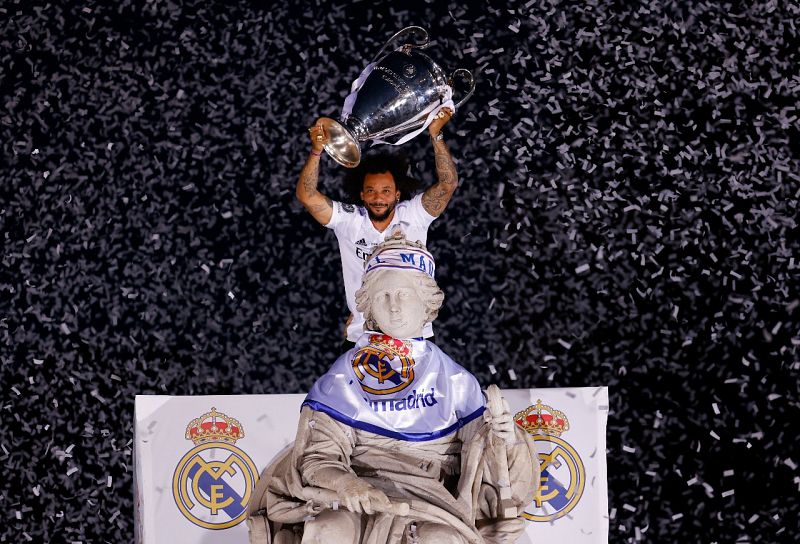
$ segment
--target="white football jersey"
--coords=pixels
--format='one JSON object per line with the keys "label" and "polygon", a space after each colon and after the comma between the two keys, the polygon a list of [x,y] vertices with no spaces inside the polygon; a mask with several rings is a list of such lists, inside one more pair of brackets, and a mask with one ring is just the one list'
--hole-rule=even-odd
{"label": "white football jersey", "polygon": [[[333,201],[333,212],[330,220],[325,226],[333,230],[338,238],[347,305],[354,317],[347,330],[347,340],[356,342],[364,331],[364,319],[362,314],[356,310],[355,294],[361,285],[365,263],[376,246],[382,242],[398,227],[402,230],[408,240],[427,244],[427,231],[435,217],[429,214],[422,205],[422,195],[420,194],[409,200],[396,204],[393,220],[382,233],[375,229],[365,207]],[[423,331],[424,337],[429,337],[433,335],[431,324],[427,324]]]}

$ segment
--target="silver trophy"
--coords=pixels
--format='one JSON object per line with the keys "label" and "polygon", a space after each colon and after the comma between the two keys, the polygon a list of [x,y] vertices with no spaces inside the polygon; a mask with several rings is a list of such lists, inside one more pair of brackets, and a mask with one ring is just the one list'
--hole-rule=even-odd
{"label": "silver trophy", "polygon": [[[334,160],[345,167],[352,168],[359,164],[361,156],[361,142],[373,141],[389,143],[387,138],[394,138],[396,143],[424,126],[431,112],[451,98],[453,85],[456,80],[464,81],[468,87],[467,93],[454,107],[459,107],[472,95],[475,85],[472,73],[464,68],[457,69],[448,77],[440,66],[420,50],[429,46],[428,32],[419,26],[412,26],[402,29],[390,38],[354,85],[353,91],[347,99],[340,119],[322,118],[321,122],[330,138],[324,149]],[[405,42],[386,53],[392,44],[414,36],[414,43]]]}

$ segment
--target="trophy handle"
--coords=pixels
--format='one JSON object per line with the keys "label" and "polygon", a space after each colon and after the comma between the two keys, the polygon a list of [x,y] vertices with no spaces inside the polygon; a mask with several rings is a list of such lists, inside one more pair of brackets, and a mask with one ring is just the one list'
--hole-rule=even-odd
{"label": "trophy handle", "polygon": [[454,88],[454,80],[458,77],[468,83],[469,89],[467,93],[455,106],[457,110],[471,97],[475,89],[475,80],[472,73],[468,70],[463,68],[455,69],[449,79],[450,86]]}
{"label": "trophy handle", "polygon": [[380,58],[391,44],[399,39],[414,35],[418,36],[417,41],[420,43],[407,43],[403,44],[403,48],[418,48],[423,49],[429,46],[429,37],[427,32],[424,28],[417,26],[408,26],[395,33],[384,45],[380,50],[373,58],[371,62],[374,62]]}

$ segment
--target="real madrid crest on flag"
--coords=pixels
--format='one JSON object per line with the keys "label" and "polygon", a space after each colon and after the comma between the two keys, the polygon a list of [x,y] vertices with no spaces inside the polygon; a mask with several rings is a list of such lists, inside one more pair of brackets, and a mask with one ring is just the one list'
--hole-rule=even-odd
{"label": "real madrid crest on flag", "polygon": [[541,483],[532,503],[524,510],[523,517],[533,522],[551,522],[564,516],[574,509],[582,497],[586,481],[586,476],[583,462],[575,449],[559,436],[571,428],[565,413],[545,404],[539,399],[537,404],[517,413],[514,417],[515,422],[532,436],[536,444],[540,461]]}
{"label": "real madrid crest on flag", "polygon": [[374,334],[369,336],[369,344],[358,350],[353,357],[352,363],[353,369],[361,384],[362,389],[366,392],[378,395],[388,395],[402,391],[414,381],[414,367],[415,363],[412,357],[411,343],[381,334]]}
{"label": "real madrid crest on flag", "polygon": [[191,421],[186,428],[185,438],[192,441],[195,446],[181,458],[174,472],[172,489],[176,505],[185,518],[194,524],[207,529],[226,529],[234,526],[244,520],[247,514],[247,505],[258,477],[257,469],[248,455],[234,444],[244,436],[244,430],[238,421],[212,408],[209,412]]}

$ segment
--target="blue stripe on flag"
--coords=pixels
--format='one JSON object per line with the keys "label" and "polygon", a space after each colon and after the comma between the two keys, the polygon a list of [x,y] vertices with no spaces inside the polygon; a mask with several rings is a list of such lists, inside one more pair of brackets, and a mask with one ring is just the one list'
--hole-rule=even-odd
{"label": "blue stripe on flag", "polygon": [[467,424],[483,414],[485,410],[484,406],[480,407],[472,413],[460,419],[445,429],[424,433],[404,433],[390,430],[350,418],[317,401],[310,401],[306,400],[302,406],[308,406],[317,411],[322,412],[328,415],[332,418],[344,424],[358,429],[393,438],[406,441],[428,441],[440,438],[449,435]]}
{"label": "blue stripe on flag", "polygon": [[[231,519],[234,519],[240,515],[244,509],[242,505],[242,497],[221,478],[214,478],[208,471],[204,471],[200,476],[198,487],[210,498],[212,485],[222,485],[222,490],[223,500],[230,497],[235,500],[227,506],[222,508]],[[193,480],[200,467],[195,463],[190,469],[188,473],[188,478]]]}

